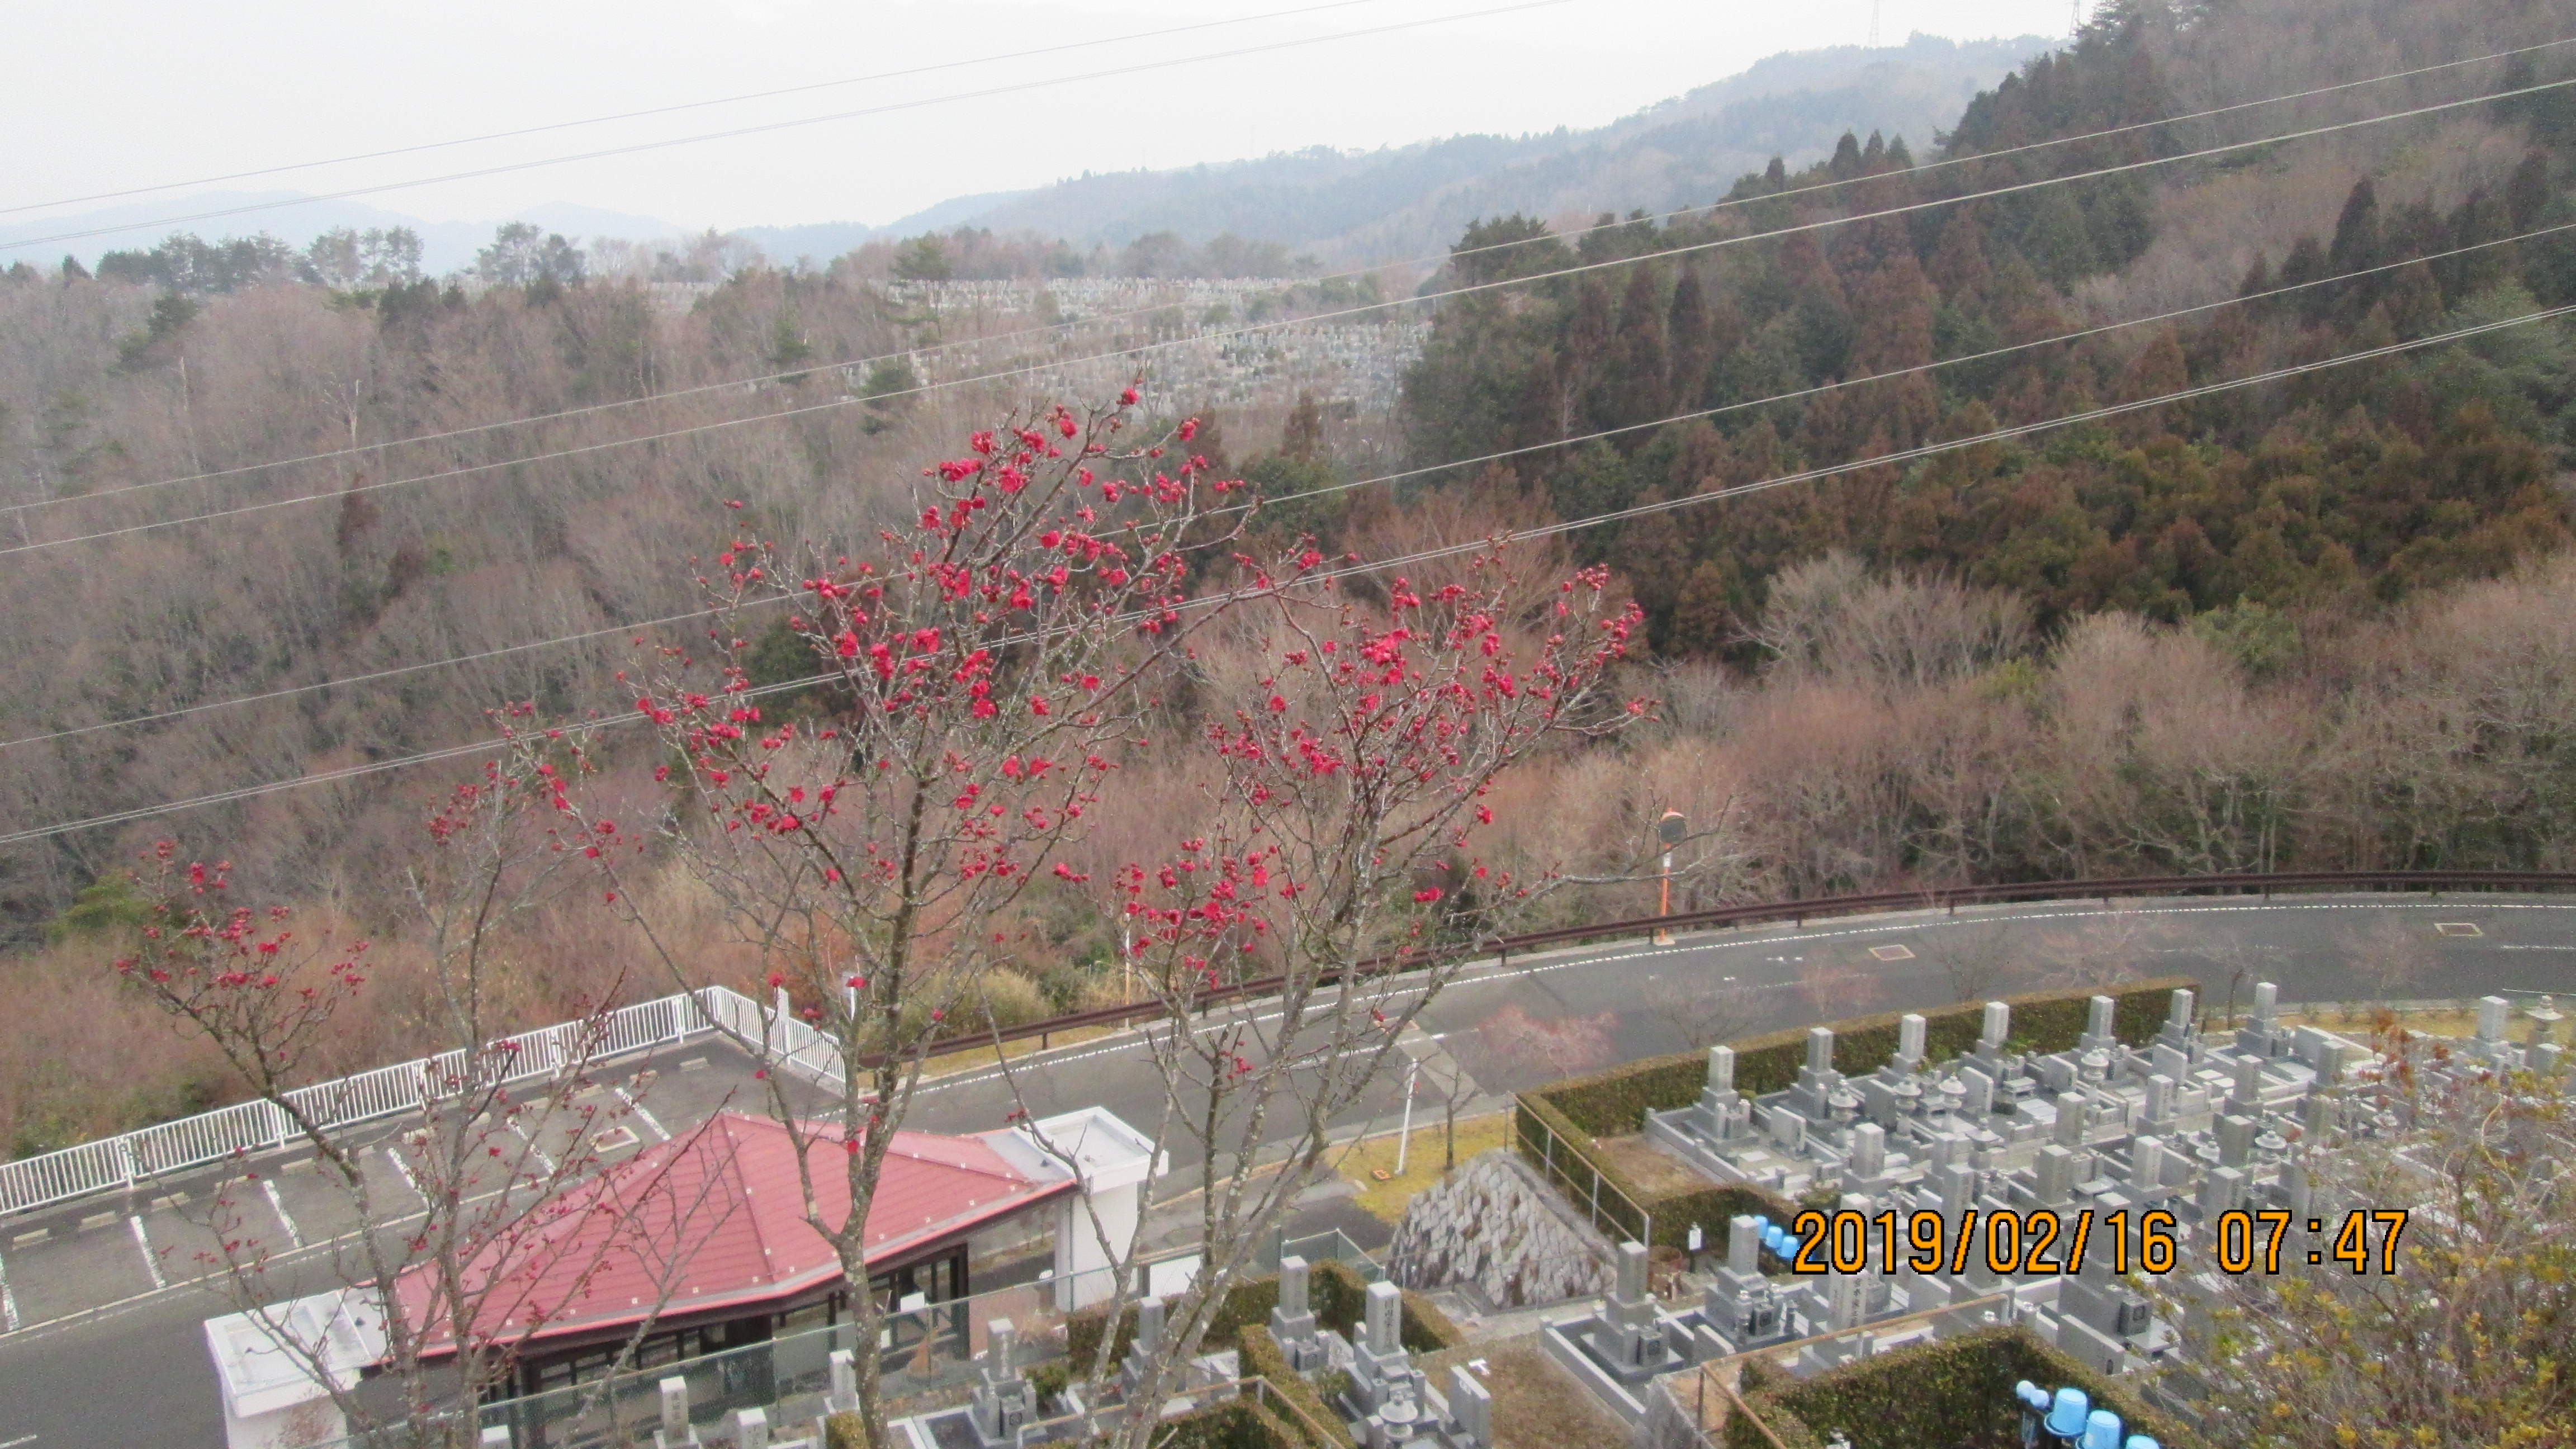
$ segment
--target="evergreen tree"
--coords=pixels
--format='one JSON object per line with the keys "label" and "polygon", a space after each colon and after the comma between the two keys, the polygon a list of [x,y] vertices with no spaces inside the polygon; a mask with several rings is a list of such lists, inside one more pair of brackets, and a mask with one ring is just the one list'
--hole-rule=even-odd
{"label": "evergreen tree", "polygon": [[2043,279],[2064,291],[2096,270],[2098,265],[2084,216],[2065,187],[2052,187],[2043,192],[2019,238],[2019,250]]}
{"label": "evergreen tree", "polygon": [[1515,213],[1508,216],[1471,222],[1452,251],[1449,267],[1458,284],[1470,286],[1562,268],[1574,262],[1574,254],[1542,221]]}
{"label": "evergreen tree", "polygon": [[1860,143],[1854,134],[1847,130],[1839,139],[1827,167],[1828,176],[1837,181],[1851,179],[1864,174]]}
{"label": "evergreen tree", "polygon": [[2372,181],[2365,175],[2354,184],[2341,210],[2327,254],[2328,274],[2344,274],[2376,265],[2379,252],[2378,206]]}
{"label": "evergreen tree", "polygon": [[1669,404],[1674,411],[1691,411],[1701,406],[1715,347],[1714,325],[1707,308],[1703,289],[1695,270],[1685,265],[1674,289],[1667,320],[1667,338],[1670,360],[1667,391]]}
{"label": "evergreen tree", "polygon": [[1670,653],[1703,656],[1717,656],[1734,646],[1741,631],[1732,571],[1715,558],[1697,564],[1679,592],[1667,633],[1669,637],[1658,646]]}
{"label": "evergreen tree", "polygon": [[2510,229],[2516,234],[2536,229],[2547,207],[2551,194],[2548,157],[2544,152],[2533,150],[2527,154],[2511,176],[2505,190],[2504,203]]}
{"label": "evergreen tree", "polygon": [[[1629,427],[1663,418],[1670,413],[1668,382],[1669,353],[1658,268],[1642,262],[1630,268],[1620,307],[1617,328],[1594,384],[1591,412],[1595,428]],[[1632,451],[1647,440],[1641,432],[1621,438],[1622,449]]]}
{"label": "evergreen tree", "polygon": [[1322,408],[1311,390],[1302,390],[1285,423],[1278,453],[1282,457],[1301,462],[1313,462],[1320,458],[1324,452]]}
{"label": "evergreen tree", "polygon": [[[1547,480],[1550,505],[1563,518],[1591,517],[1625,508],[1635,501],[1635,483],[1623,454],[1598,439],[1582,446]],[[1594,527],[1575,536],[1575,547],[1586,562],[1599,562],[1610,558],[1620,530],[1614,527]]]}
{"label": "evergreen tree", "polygon": [[[1692,551],[1680,520],[1673,511],[1646,514],[1625,524],[1616,562],[1619,570],[1628,580],[1635,597],[1649,614],[1650,632],[1658,638],[1667,632],[1671,615],[1693,567]],[[1642,504],[1664,501],[1665,495],[1657,489],[1643,494],[1638,501]]]}

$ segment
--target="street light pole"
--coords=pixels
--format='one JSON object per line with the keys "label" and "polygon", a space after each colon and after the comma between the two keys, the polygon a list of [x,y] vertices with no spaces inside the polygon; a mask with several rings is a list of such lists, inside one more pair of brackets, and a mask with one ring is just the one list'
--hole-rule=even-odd
{"label": "street light pole", "polygon": [[1411,1060],[1407,1076],[1406,1091],[1400,1130],[1399,1155],[1394,1170],[1394,1177],[1401,1178],[1405,1172],[1409,1151],[1409,1132],[1416,1085],[1421,1062],[1416,1058]]}
{"label": "street light pole", "polygon": [[[1658,823],[1658,835],[1662,844],[1659,916],[1671,915],[1670,894],[1673,848],[1685,838],[1686,820],[1681,811],[1666,809]],[[1656,944],[1670,944],[1673,939],[1669,928],[1659,926],[1654,937]]]}

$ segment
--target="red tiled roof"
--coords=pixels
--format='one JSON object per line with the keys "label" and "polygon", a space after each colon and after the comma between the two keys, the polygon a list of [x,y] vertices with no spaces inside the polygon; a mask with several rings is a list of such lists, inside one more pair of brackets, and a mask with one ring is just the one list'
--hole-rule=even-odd
{"label": "red tiled roof", "polygon": [[[795,1147],[782,1123],[728,1111],[691,1133],[640,1153],[514,1224],[515,1231],[486,1245],[465,1271],[476,1334],[537,1342],[634,1324],[649,1316],[672,1318],[796,1297],[841,1276],[835,1252],[806,1220]],[[866,1258],[874,1266],[1072,1189],[1072,1180],[1034,1181],[979,1139],[898,1131],[886,1159],[868,1220]],[[838,1125],[805,1122],[819,1218],[830,1224],[846,1223],[850,1200]],[[395,1296],[408,1320],[424,1328],[432,1353],[452,1349],[448,1312],[430,1264],[418,1264],[399,1277]]]}

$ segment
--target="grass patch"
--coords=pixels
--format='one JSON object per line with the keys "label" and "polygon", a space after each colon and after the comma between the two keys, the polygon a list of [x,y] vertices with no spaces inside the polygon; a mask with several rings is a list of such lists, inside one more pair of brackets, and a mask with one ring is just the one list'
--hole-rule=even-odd
{"label": "grass patch", "polygon": [[[1400,1222],[1411,1197],[1440,1180],[1445,1159],[1443,1125],[1437,1119],[1426,1125],[1416,1121],[1404,1175],[1394,1176],[1400,1138],[1392,1134],[1358,1142],[1340,1161],[1339,1171],[1362,1187],[1355,1200],[1365,1211],[1391,1224]],[[1508,1144],[1509,1113],[1493,1113],[1456,1122],[1456,1160],[1461,1163],[1482,1152]],[[1379,1170],[1392,1175],[1382,1182],[1373,1175]]]}
{"label": "grass patch", "polygon": [[1445,1394],[1450,1365],[1482,1358],[1490,1371],[1483,1379],[1493,1397],[1493,1422],[1497,1449],[1629,1449],[1629,1429],[1541,1351],[1535,1334],[1507,1340],[1475,1344],[1419,1357],[1416,1362]]}
{"label": "grass patch", "polygon": [[[2310,1010],[2283,1011],[2278,1018],[2285,1027],[2311,1025],[2369,1046],[2381,1007],[2364,1001],[2348,1010],[2340,1006],[2319,1006]],[[2447,1007],[2423,1010],[2392,1011],[2396,1025],[2413,1034],[2467,1039],[2476,1036],[2478,1015],[2476,1009],[2460,1010]],[[2509,1014],[2505,1036],[2518,1043],[2528,1040],[2531,1024],[2522,1011],[2527,1002],[2517,1002],[2515,1011]],[[2239,1013],[2240,1022],[2253,1019],[2249,1010]]]}

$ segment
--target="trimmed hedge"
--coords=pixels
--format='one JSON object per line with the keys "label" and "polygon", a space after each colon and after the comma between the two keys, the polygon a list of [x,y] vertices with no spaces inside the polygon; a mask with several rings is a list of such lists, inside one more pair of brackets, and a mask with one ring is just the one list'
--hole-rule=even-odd
{"label": "trimmed hedge", "polygon": [[1155,1430],[1154,1449],[1311,1449],[1308,1436],[1300,1433],[1254,1398],[1229,1399],[1165,1421]]}
{"label": "trimmed hedge", "polygon": [[[1547,1175],[1550,1155],[1541,1145],[1543,1127],[1557,1138],[1552,1173],[1572,1201],[1589,1204],[1595,1175],[1610,1192],[1602,1193],[1602,1215],[1627,1238],[1640,1233],[1620,1198],[1637,1203],[1651,1218],[1651,1246],[1686,1247],[1689,1226],[1700,1225],[1712,1245],[1723,1246],[1723,1227],[1736,1214],[1752,1214],[1785,1222],[1797,1206],[1748,1185],[1709,1186],[1653,1197],[1593,1149],[1593,1138],[1642,1132],[1645,1112],[1693,1105],[1706,1082],[1706,1052],[1695,1051],[1643,1059],[1600,1073],[1563,1081],[1515,1096],[1514,1147]],[[2088,1020],[2091,990],[2003,997],[2012,1006],[2014,1040],[2042,1053],[2075,1046]],[[1762,1094],[1791,1087],[1804,1061],[1808,1028],[1800,1027],[1734,1042],[1738,1090]],[[1836,1069],[1854,1076],[1875,1070],[1895,1056],[1903,1012],[1833,1022]],[[2173,989],[2199,989],[2194,978],[2169,977],[2134,984],[2115,994],[2114,1035],[2133,1046],[2150,1041],[2166,1019]],[[1927,1011],[1926,1062],[1940,1063],[1972,1049],[1982,1030],[1983,1002]]]}
{"label": "trimmed hedge", "polygon": [[[1106,1304],[1077,1310],[1066,1318],[1067,1353],[1073,1379],[1083,1378],[1093,1371],[1097,1352],[1109,1321],[1109,1310]],[[1107,1363],[1114,1364],[1124,1359],[1133,1341],[1137,1321],[1133,1305],[1125,1305],[1120,1310]]]}
{"label": "trimmed hedge", "polygon": [[[1356,1443],[1336,1412],[1330,1409],[1311,1383],[1290,1368],[1284,1354],[1265,1325],[1256,1323],[1244,1327],[1237,1342],[1239,1375],[1266,1379],[1279,1393],[1336,1436],[1331,1445],[1315,1445],[1313,1449],[1353,1449]],[[1299,1434],[1299,1444],[1311,1438],[1311,1434]]]}
{"label": "trimmed hedge", "polygon": [[[2018,1325],[1993,1327],[1864,1359],[1800,1381],[1758,1359],[1748,1364],[1741,1392],[1747,1405],[1786,1449],[1819,1449],[1837,1429],[1869,1442],[2018,1449],[2020,1413],[2010,1391],[2024,1378],[2051,1390],[2066,1385],[2084,1389],[2095,1406],[2119,1414],[2126,1433],[2146,1433],[2171,1449],[2189,1449],[2198,1442],[2181,1424],[2139,1402],[2126,1387],[2086,1368]],[[1731,1415],[1725,1427],[1726,1449],[1771,1449],[1760,1429],[1740,1415]]]}
{"label": "trimmed hedge", "polygon": [[[1239,1348],[1249,1332],[1264,1325],[1278,1302],[1279,1282],[1275,1274],[1236,1282],[1215,1311],[1201,1343],[1201,1353]],[[1348,1335],[1365,1317],[1367,1281],[1344,1263],[1324,1259],[1310,1266],[1309,1301],[1320,1325]],[[1428,1299],[1408,1290],[1403,1293],[1400,1335],[1404,1347],[1411,1352],[1433,1352],[1464,1342],[1464,1334]],[[1108,1324],[1108,1308],[1103,1304],[1071,1314],[1067,1322],[1067,1352],[1074,1377],[1088,1372]],[[1110,1361],[1123,1359],[1133,1341],[1137,1317],[1132,1305],[1120,1311]]]}
{"label": "trimmed hedge", "polygon": [[[1542,1097],[1569,1122],[1592,1136],[1618,1136],[1641,1132],[1646,1110],[1669,1110],[1694,1104],[1705,1082],[1706,1052],[1694,1051],[1642,1059],[1601,1073],[1561,1081],[1522,1095]],[[2092,990],[2011,996],[2013,1040],[2041,1054],[2070,1049],[2083,1034]],[[1737,1087],[1758,1096],[1792,1087],[1804,1062],[1808,1027],[1798,1027],[1735,1041]],[[1895,1057],[1902,1013],[1883,1013],[1825,1024],[1836,1032],[1835,1067],[1849,1077],[1873,1071]],[[2130,1046],[2150,1042],[2166,1018],[2173,989],[2199,989],[2195,978],[2167,977],[2130,985],[2115,995],[2115,1035]],[[1972,1049],[1982,1029],[1983,1002],[1960,1004],[1927,1012],[1926,1062],[1940,1063]]]}
{"label": "trimmed hedge", "polygon": [[[1367,1281],[1339,1260],[1323,1260],[1311,1265],[1309,1302],[1320,1326],[1348,1335],[1365,1319]],[[1464,1334],[1427,1298],[1408,1290],[1403,1290],[1398,1337],[1408,1352],[1435,1352],[1464,1342]],[[1276,1305],[1276,1277],[1258,1281],[1268,1284],[1269,1300],[1259,1320],[1266,1323],[1268,1308]]]}

